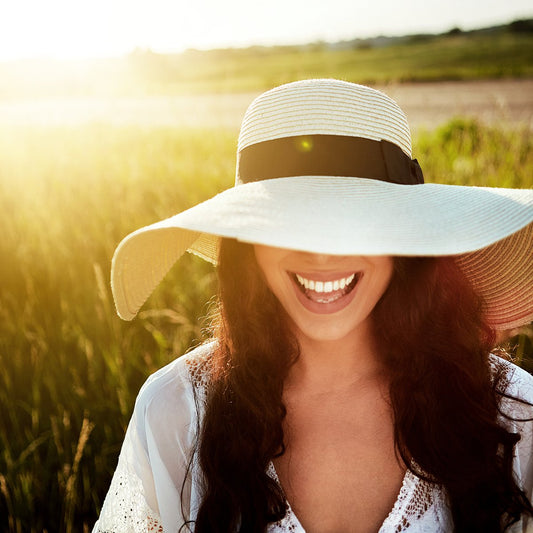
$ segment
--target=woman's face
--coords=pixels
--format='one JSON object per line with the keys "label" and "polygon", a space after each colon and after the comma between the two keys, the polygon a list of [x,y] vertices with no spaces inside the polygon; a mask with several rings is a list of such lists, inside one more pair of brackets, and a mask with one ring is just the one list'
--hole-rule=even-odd
{"label": "woman's face", "polygon": [[257,262],[264,275],[268,285],[294,323],[297,335],[303,335],[309,339],[317,341],[329,341],[340,340],[359,331],[364,324],[366,330],[367,319],[388,286],[393,272],[393,258],[389,256],[341,256],[307,253],[259,245],[255,245],[254,249]]}

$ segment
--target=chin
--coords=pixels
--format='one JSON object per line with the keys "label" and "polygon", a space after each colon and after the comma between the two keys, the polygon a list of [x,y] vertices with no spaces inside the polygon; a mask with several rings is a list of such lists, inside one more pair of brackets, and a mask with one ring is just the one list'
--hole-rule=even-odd
{"label": "chin", "polygon": [[338,323],[333,317],[328,317],[328,321],[337,322],[330,324],[317,324],[315,320],[311,323],[295,325],[295,334],[300,339],[304,338],[310,341],[322,343],[348,341],[357,337],[366,336],[369,330],[368,325],[369,320],[364,320],[356,324],[352,323],[343,325]]}

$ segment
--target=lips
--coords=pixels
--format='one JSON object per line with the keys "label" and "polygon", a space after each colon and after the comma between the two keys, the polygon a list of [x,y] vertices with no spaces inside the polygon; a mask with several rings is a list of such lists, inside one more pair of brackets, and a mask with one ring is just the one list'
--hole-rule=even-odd
{"label": "lips", "polygon": [[333,313],[343,308],[350,303],[353,297],[355,288],[362,277],[362,273],[358,272],[319,274],[311,274],[291,272],[289,274],[297,291],[298,300],[309,310],[316,313]]}

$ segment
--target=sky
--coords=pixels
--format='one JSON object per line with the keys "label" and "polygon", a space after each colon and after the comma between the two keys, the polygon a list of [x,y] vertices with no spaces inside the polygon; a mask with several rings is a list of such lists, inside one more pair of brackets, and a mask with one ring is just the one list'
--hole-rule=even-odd
{"label": "sky", "polygon": [[443,32],[455,27],[466,30],[533,17],[533,3],[528,0],[267,0],[5,0],[0,0],[0,61],[42,57],[63,59],[122,56],[138,48],[161,52],[178,52],[188,48],[206,49],[236,46],[309,43],[319,40],[330,41],[388,35]]}

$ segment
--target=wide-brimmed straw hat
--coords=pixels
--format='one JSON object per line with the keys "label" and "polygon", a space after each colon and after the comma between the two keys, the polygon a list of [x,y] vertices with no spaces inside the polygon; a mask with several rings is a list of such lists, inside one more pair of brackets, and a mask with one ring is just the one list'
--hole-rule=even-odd
{"label": "wide-brimmed straw hat", "polygon": [[262,94],[248,107],[239,136],[235,186],[208,200],[172,217],[140,229],[126,237],[117,248],[112,263],[112,288],[118,314],[127,321],[132,318],[179,257],[187,250],[215,264],[220,237],[229,237],[245,242],[325,254],[354,255],[453,256],[485,301],[487,321],[496,329],[509,329],[533,320],[533,190],[455,186],[423,182],[422,172],[416,160],[412,160],[410,133],[406,117],[397,104],[383,93],[368,87],[341,81],[318,79],[286,84]]}

